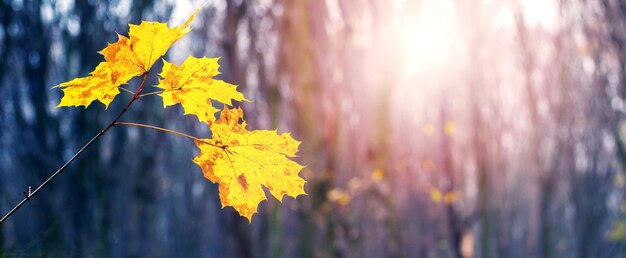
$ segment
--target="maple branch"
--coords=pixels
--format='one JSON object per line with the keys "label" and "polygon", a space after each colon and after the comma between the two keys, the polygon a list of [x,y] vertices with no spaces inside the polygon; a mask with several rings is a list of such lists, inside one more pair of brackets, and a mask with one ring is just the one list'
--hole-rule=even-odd
{"label": "maple branch", "polygon": [[222,148],[222,147],[206,141],[197,137],[192,136],[187,134],[172,130],[160,127],[145,124],[126,122],[115,122],[114,125],[120,125],[131,126],[147,128],[155,130],[169,133],[184,137],[195,141],[199,141],[208,145],[213,146],[218,148]]}
{"label": "maple branch", "polygon": [[73,156],[62,166],[33,191],[31,191],[31,186],[28,187],[28,191],[24,191],[25,198],[20,202],[4,216],[0,220],[0,225],[10,217],[16,211],[32,198],[54,179],[56,177],[60,174],[74,161],[90,146],[97,140],[117,122],[128,109],[133,102],[138,99],[138,97],[142,90],[147,78],[148,73],[146,71],[143,75],[143,79],[139,87],[122,111],[105,127],[100,131],[90,140]]}

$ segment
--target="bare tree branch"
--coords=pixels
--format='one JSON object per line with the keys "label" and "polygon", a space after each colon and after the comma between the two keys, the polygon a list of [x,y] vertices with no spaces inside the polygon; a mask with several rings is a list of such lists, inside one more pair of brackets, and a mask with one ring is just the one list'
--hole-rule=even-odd
{"label": "bare tree branch", "polygon": [[60,174],[75,160],[89,147],[113,126],[122,116],[129,108],[134,101],[138,99],[144,85],[146,81],[148,73],[146,71],[143,75],[143,79],[139,87],[132,97],[121,112],[117,115],[115,119],[111,122],[99,132],[90,140],[72,157],[60,168],[47,179],[38,187],[33,191],[31,191],[31,186],[28,187],[28,191],[24,192],[25,198],[20,202],[4,216],[2,218],[0,221],[0,225],[5,221],[28,201],[36,195],[40,191],[50,182]]}

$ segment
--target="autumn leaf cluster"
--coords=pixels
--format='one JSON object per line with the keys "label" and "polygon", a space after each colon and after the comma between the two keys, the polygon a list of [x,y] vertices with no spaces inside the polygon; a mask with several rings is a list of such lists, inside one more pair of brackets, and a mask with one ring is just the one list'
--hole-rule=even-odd
{"label": "autumn leaf cluster", "polygon": [[[258,204],[267,198],[262,187],[266,187],[273,196],[280,200],[286,195],[296,197],[304,193],[304,180],[298,175],[303,166],[290,159],[296,156],[300,142],[293,139],[289,133],[278,134],[276,130],[248,130],[243,115],[243,109],[232,107],[234,101],[248,101],[236,86],[214,77],[220,74],[218,58],[198,58],[190,56],[180,65],[164,61],[154,93],[162,98],[164,108],[180,104],[187,114],[196,116],[200,122],[208,125],[212,133],[212,138],[193,138],[201,153],[192,161],[199,166],[207,179],[219,185],[219,195],[223,206],[232,206],[237,212],[251,221],[252,215],[256,213]],[[146,77],[157,61],[165,55],[170,46],[189,32],[197,9],[183,25],[169,28],[166,23],[142,21],[139,25],[130,25],[129,36],[118,35],[118,41],[107,45],[100,53],[105,59],[88,76],[74,79],[55,86],[62,89],[64,94],[58,106],[88,106],[95,101],[103,103],[107,109],[112,101],[121,93],[120,89],[133,78],[140,76]],[[142,83],[127,106],[140,96]],[[221,103],[224,107],[220,110],[213,103]],[[215,117],[219,111],[219,120]]]}

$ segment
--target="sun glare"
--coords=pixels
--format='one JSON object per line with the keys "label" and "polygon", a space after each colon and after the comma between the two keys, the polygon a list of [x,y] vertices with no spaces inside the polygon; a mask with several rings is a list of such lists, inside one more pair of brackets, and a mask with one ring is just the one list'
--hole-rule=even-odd
{"label": "sun glare", "polygon": [[461,37],[457,22],[457,14],[453,4],[448,1],[427,0],[420,3],[418,7],[401,11],[402,15],[396,32],[397,41],[399,47],[393,50],[401,62],[398,66],[399,82],[393,96],[396,108],[400,110],[404,117],[411,117],[415,124],[419,120],[427,106],[436,105],[433,94],[451,82],[451,80],[458,71],[463,58]]}
{"label": "sun glare", "polygon": [[557,23],[559,18],[558,13],[557,1],[531,0],[526,1],[522,1],[522,5],[524,13],[528,26],[533,27],[539,26],[545,28],[543,29],[552,30],[556,29]]}
{"label": "sun glare", "polygon": [[444,68],[451,58],[457,35],[456,30],[456,20],[454,10],[447,1],[425,1],[418,9],[416,14],[407,15],[400,26],[399,36],[402,43],[401,53],[405,70],[409,75],[422,72],[429,73],[436,72],[435,69],[440,69]]}

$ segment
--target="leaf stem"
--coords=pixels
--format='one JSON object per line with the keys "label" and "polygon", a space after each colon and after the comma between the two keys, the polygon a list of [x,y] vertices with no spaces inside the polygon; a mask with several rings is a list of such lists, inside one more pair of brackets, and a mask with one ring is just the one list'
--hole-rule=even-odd
{"label": "leaf stem", "polygon": [[133,95],[134,95],[135,92],[132,91],[121,86],[118,87],[118,88]]}
{"label": "leaf stem", "polygon": [[157,91],[147,93],[143,94],[140,94],[139,97],[140,98],[152,95],[160,94],[162,93],[176,91],[180,91],[184,89],[187,90],[199,89],[203,89],[203,87],[185,87],[181,86],[181,87],[173,89],[168,89]]}
{"label": "leaf stem", "polygon": [[55,178],[60,174],[88,148],[116,123],[128,109],[133,102],[138,99],[138,97],[142,90],[147,78],[148,73],[147,72],[143,74],[143,79],[139,87],[122,111],[105,127],[100,131],[90,140],[73,156],[70,159],[33,191],[31,191],[31,187],[29,185],[28,191],[24,192],[25,198],[20,202],[4,216],[0,220],[0,225],[10,217],[16,211],[37,194]]}
{"label": "leaf stem", "polygon": [[222,147],[206,141],[197,137],[196,137],[183,133],[169,129],[164,128],[150,125],[137,123],[127,122],[115,122],[114,125],[120,125],[131,126],[147,128],[172,134],[173,134],[197,141],[204,143],[208,145],[213,146],[218,148],[222,148]]}
{"label": "leaf stem", "polygon": [[151,92],[143,94],[140,94],[139,97],[140,98],[152,95],[160,94],[162,93],[176,91],[186,90],[203,89],[207,89],[203,87],[187,87],[181,86],[181,87],[173,89],[168,89]]}
{"label": "leaf stem", "polygon": [[161,93],[166,92],[166,90],[162,90],[162,91],[149,92],[149,93],[142,94],[138,96],[140,98],[152,95],[160,94]]}

